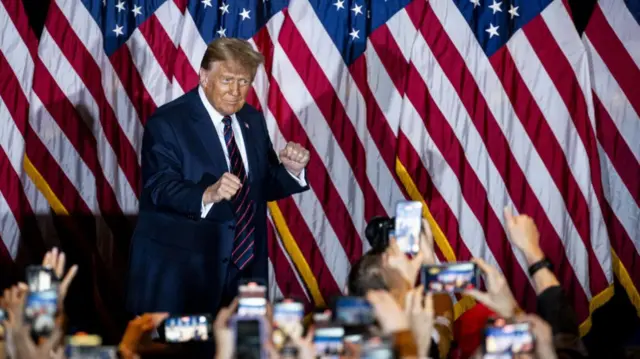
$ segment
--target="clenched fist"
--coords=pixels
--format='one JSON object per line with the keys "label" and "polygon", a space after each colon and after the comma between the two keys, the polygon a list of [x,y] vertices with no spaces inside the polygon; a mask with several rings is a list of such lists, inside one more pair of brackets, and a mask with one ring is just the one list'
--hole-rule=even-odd
{"label": "clenched fist", "polygon": [[310,157],[309,151],[304,148],[299,144],[292,142],[288,142],[284,149],[280,151],[280,160],[286,169],[290,172],[297,176],[299,176],[303,169],[305,168],[309,161]]}
{"label": "clenched fist", "polygon": [[226,171],[217,182],[207,188],[203,195],[203,200],[202,200],[205,205],[211,203],[215,204],[223,200],[231,200],[239,190],[241,188],[242,184],[239,178],[232,174]]}

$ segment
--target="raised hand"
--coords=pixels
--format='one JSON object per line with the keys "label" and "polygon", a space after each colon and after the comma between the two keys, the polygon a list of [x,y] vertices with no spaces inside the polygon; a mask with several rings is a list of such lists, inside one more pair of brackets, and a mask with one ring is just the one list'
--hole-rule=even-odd
{"label": "raised hand", "polygon": [[506,279],[499,270],[488,264],[479,258],[472,259],[484,273],[487,292],[482,292],[476,289],[466,290],[465,294],[470,295],[504,318],[509,318],[514,315],[518,306],[516,301],[510,289]]}
{"label": "raised hand", "polygon": [[310,157],[309,151],[297,143],[290,142],[279,152],[280,160],[285,168],[290,172],[297,176],[299,176],[302,171],[307,165],[309,161]]}

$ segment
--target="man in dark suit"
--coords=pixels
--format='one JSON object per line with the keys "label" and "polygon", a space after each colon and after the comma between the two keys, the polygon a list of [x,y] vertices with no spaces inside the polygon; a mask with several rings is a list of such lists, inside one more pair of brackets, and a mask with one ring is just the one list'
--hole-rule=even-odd
{"label": "man in dark suit", "polygon": [[244,102],[258,67],[264,58],[242,39],[220,38],[208,45],[201,64],[198,87],[158,109],[146,124],[142,149],[142,176],[143,186],[138,223],[132,240],[129,269],[127,304],[129,310],[135,314],[150,312],[191,313],[204,312],[215,313],[221,305],[226,305],[237,295],[238,280],[252,278],[267,280],[268,266],[266,203],[308,190],[304,170],[309,160],[309,152],[298,144],[290,142],[277,156],[273,149],[263,115]]}

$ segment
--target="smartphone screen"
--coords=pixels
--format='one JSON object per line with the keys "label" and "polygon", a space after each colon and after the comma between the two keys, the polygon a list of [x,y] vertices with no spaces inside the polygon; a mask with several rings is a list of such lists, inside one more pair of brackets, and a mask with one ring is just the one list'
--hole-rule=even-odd
{"label": "smartphone screen", "polygon": [[0,308],[0,340],[3,340],[5,337],[5,330],[3,322],[6,320],[8,320],[8,317],[6,312],[4,309]]}
{"label": "smartphone screen", "polygon": [[344,349],[343,339],[344,337],[344,328],[335,326],[329,326],[315,329],[313,340],[317,356],[323,358],[338,358],[343,353]]}
{"label": "smartphone screen", "polygon": [[47,290],[49,291],[33,292],[29,292],[26,299],[25,306],[25,319],[32,327],[33,333],[40,336],[46,336],[50,334],[55,327],[55,322],[58,300],[58,295],[57,290]]}
{"label": "smartphone screen", "polygon": [[373,309],[366,299],[359,297],[338,297],[335,302],[335,318],[337,322],[344,326],[353,327],[362,327],[372,325],[375,320]]}
{"label": "smartphone screen", "polygon": [[419,241],[422,223],[422,203],[415,201],[404,201],[397,203],[396,208],[395,224],[394,235],[399,246],[402,251],[409,254],[416,254],[419,250]]}
{"label": "smartphone screen", "polygon": [[304,305],[300,302],[286,298],[285,300],[275,303],[273,313],[273,326],[272,339],[276,349],[283,350],[290,340],[288,338],[300,338],[303,333],[302,321],[304,316]]}
{"label": "smartphone screen", "polygon": [[392,341],[387,337],[374,336],[366,339],[362,346],[362,351],[361,358],[368,359],[392,359],[396,356],[394,354]]}
{"label": "smartphone screen", "polygon": [[66,357],[69,359],[119,359],[117,348],[110,346],[76,346],[68,345],[66,348]]}
{"label": "smartphone screen", "polygon": [[255,281],[251,281],[239,284],[238,295],[239,298],[237,314],[240,316],[262,316],[266,314],[266,307],[267,303],[266,294],[266,286]]}
{"label": "smartphone screen", "polygon": [[484,358],[500,358],[514,354],[532,353],[535,348],[534,341],[534,337],[531,331],[530,324],[525,322],[521,323],[513,323],[501,318],[499,319],[491,319],[488,323],[484,330],[484,350],[485,354]]}
{"label": "smartphone screen", "polygon": [[53,290],[57,290],[58,286],[58,279],[52,269],[41,266],[28,266],[26,270],[26,274],[28,286],[30,292],[37,292]]}
{"label": "smartphone screen", "polygon": [[166,342],[171,343],[196,342],[208,341],[212,340],[212,317],[208,315],[191,315],[187,316],[177,316],[167,318],[164,322],[164,338]]}
{"label": "smartphone screen", "polygon": [[236,358],[253,359],[260,359],[263,353],[262,346],[263,341],[261,328],[262,324],[261,320],[257,319],[241,318],[239,316],[235,323]]}
{"label": "smartphone screen", "polygon": [[434,265],[423,266],[421,270],[421,280],[424,287],[425,291],[434,292],[457,293],[469,289],[477,288],[479,283],[478,279],[479,273],[476,264],[471,262],[458,262],[456,263],[446,263]]}

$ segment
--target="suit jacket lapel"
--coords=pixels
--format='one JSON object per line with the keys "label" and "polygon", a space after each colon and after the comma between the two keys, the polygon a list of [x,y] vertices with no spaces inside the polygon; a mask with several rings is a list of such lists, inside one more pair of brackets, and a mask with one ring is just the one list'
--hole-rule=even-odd
{"label": "suit jacket lapel", "polygon": [[209,158],[213,168],[215,170],[213,174],[217,177],[221,176],[225,172],[229,171],[221,144],[218,138],[217,133],[212,121],[199,96],[197,90],[192,91],[192,115],[194,130],[197,136],[200,140],[204,148],[204,151]]}
{"label": "suit jacket lapel", "polygon": [[240,125],[241,130],[247,155],[247,159],[249,166],[249,179],[252,184],[255,177],[251,174],[258,170],[258,166],[257,159],[258,161],[257,151],[255,145],[255,140],[256,136],[253,136],[253,130],[251,122],[251,116],[244,111],[240,110],[236,115],[236,117]]}

